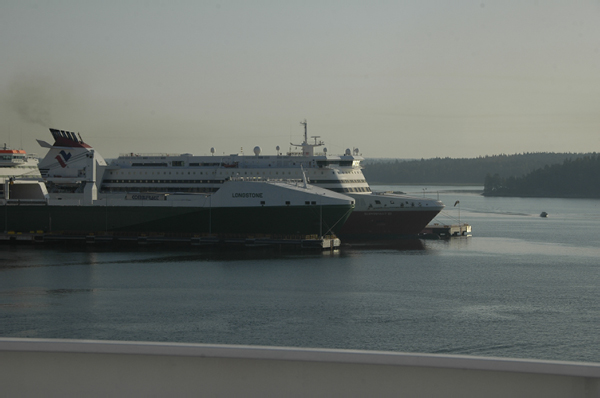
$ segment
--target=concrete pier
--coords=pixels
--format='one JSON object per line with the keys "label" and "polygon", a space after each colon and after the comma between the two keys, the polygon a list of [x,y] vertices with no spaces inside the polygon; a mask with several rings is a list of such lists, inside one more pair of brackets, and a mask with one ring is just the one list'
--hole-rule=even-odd
{"label": "concrete pier", "polygon": [[86,234],[50,233],[32,231],[28,233],[10,232],[0,233],[0,243],[16,244],[21,243],[43,244],[52,242],[56,243],[109,244],[119,243],[143,245],[152,244],[177,244],[197,246],[216,246],[261,247],[269,246],[293,249],[328,250],[338,249],[341,244],[340,239],[334,236],[319,237],[315,235],[283,236],[252,236],[230,235],[196,236],[169,234],[142,235],[138,234]]}
{"label": "concrete pier", "polygon": [[436,223],[425,226],[427,227],[422,231],[421,235],[424,237],[431,237],[446,238],[462,236],[471,236],[472,232],[471,225],[466,223],[458,224],[440,224]]}

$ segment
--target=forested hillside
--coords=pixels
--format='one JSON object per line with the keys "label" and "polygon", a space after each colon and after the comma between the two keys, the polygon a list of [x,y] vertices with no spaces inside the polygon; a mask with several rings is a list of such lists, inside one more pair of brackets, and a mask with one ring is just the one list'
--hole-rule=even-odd
{"label": "forested hillside", "polygon": [[475,184],[480,185],[484,184],[487,175],[497,176],[501,178],[520,177],[547,165],[560,164],[567,160],[595,154],[553,153],[525,153],[512,155],[498,155],[473,158],[456,159],[450,158],[439,158],[403,161],[404,160],[385,160],[368,159],[362,163],[365,167],[363,172],[370,183],[438,184]]}
{"label": "forested hillside", "polygon": [[486,176],[484,190],[484,196],[512,196],[535,197],[565,197],[600,198],[600,156],[595,154],[575,159],[567,159],[563,163],[543,167],[521,177],[502,177],[498,174]]}

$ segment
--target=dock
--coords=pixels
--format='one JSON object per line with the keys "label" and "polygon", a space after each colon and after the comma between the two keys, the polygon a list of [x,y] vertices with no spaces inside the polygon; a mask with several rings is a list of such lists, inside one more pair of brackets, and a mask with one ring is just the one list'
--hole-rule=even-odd
{"label": "dock", "polygon": [[87,245],[102,244],[125,244],[142,245],[171,244],[204,247],[241,247],[245,248],[266,247],[274,247],[284,249],[323,250],[337,250],[341,245],[341,240],[335,236],[300,235],[288,236],[255,236],[233,235],[196,235],[192,236],[183,234],[124,234],[112,233],[82,234],[62,232],[53,232],[33,231],[26,233],[9,231],[0,233],[0,244],[29,244],[70,243]]}
{"label": "dock", "polygon": [[466,223],[456,224],[443,224],[435,223],[426,226],[419,236],[426,239],[445,239],[455,237],[464,237],[471,236],[472,232],[471,225]]}

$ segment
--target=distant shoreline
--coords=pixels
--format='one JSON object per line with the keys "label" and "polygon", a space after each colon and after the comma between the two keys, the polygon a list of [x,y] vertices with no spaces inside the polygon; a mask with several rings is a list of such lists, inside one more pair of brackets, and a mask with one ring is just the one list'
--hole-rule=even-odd
{"label": "distant shoreline", "polygon": [[413,186],[458,186],[456,187],[464,186],[466,187],[481,186],[483,192],[483,184],[477,183],[460,183],[452,182],[454,183],[442,182],[432,183],[428,182],[424,183],[406,182],[396,182],[392,183],[390,182],[370,181],[369,179],[369,185],[375,185],[398,186],[408,186],[406,185]]}
{"label": "distant shoreline", "polygon": [[509,195],[505,194],[486,194],[482,193],[483,196],[488,197],[505,197],[510,198],[514,197],[517,198],[544,198],[567,199],[600,199],[600,196],[593,196],[571,195],[536,195],[514,194]]}

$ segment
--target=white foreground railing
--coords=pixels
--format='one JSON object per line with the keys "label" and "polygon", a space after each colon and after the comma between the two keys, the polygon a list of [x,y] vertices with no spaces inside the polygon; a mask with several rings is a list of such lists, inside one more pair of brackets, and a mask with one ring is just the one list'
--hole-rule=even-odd
{"label": "white foreground railing", "polygon": [[600,364],[567,362],[365,351],[164,343],[0,338],[0,390],[5,397],[69,397],[168,396],[213,397],[450,397],[600,397]]}

